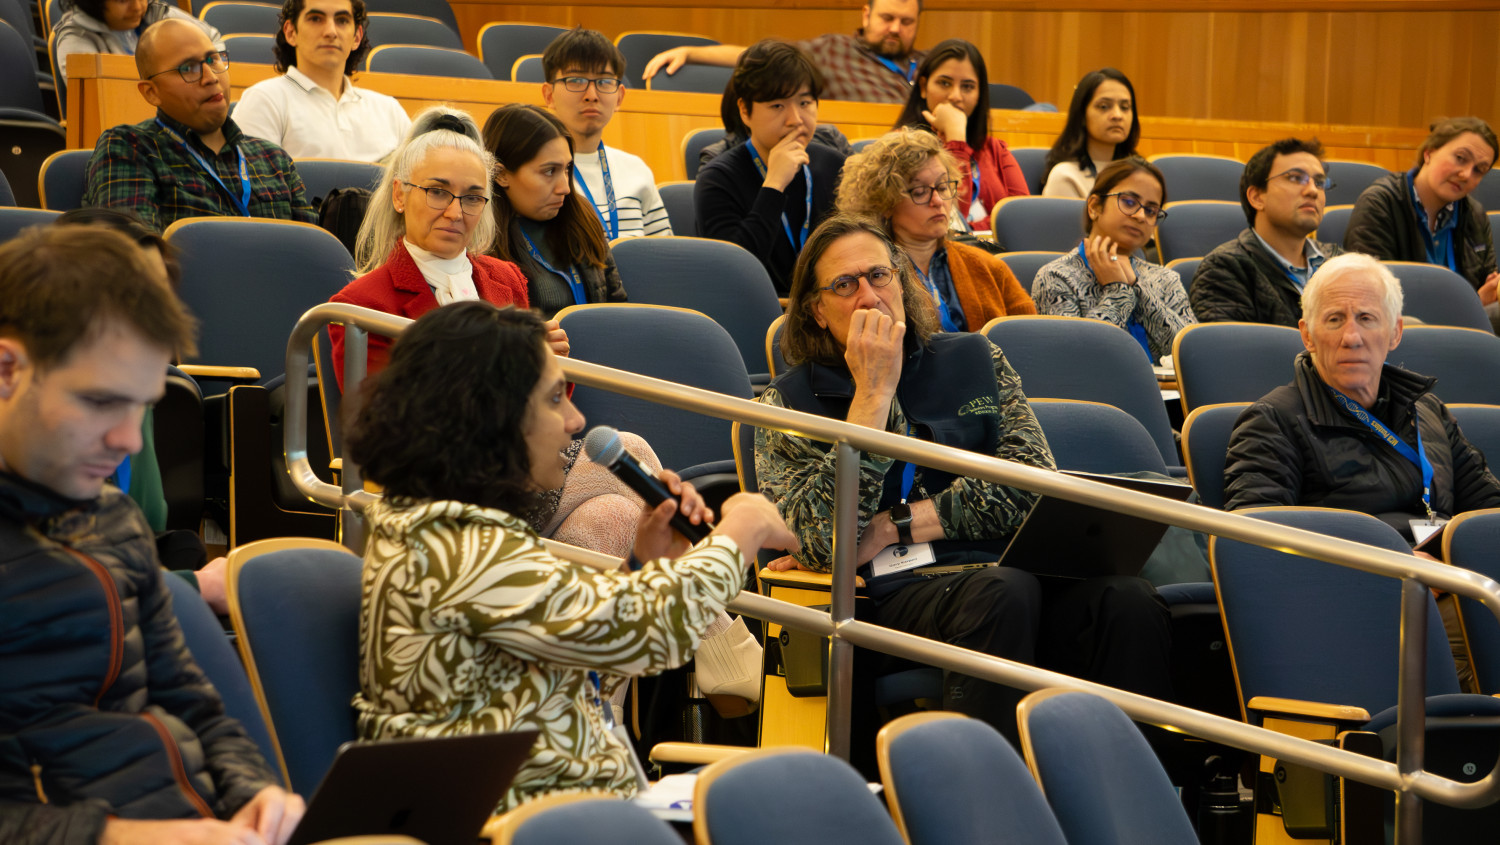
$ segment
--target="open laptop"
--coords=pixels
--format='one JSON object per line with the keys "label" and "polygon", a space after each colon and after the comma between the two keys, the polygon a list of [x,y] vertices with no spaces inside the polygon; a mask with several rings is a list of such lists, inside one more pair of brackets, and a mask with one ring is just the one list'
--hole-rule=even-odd
{"label": "open laptop", "polygon": [[[1167,525],[1078,502],[1042,495],[999,557],[998,564],[1017,568],[1039,575],[1080,578],[1108,575],[1138,575],[1166,531]],[[1132,478],[1064,470],[1067,475],[1183,501],[1194,491],[1190,485],[1175,481]],[[997,565],[995,561],[981,563],[935,564],[918,568],[914,571],[926,575]]]}
{"label": "open laptop", "polygon": [[287,845],[306,845],[335,837],[380,834],[405,834],[431,845],[475,845],[481,830],[532,750],[538,731],[344,743],[310,801],[306,812]]}

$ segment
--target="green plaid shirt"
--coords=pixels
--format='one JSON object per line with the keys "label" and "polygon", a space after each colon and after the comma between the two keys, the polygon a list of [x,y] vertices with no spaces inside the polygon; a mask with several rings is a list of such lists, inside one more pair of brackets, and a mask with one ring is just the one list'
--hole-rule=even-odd
{"label": "green plaid shirt", "polygon": [[[131,210],[160,232],[179,219],[208,216],[240,216],[237,204],[241,187],[238,150],[243,152],[251,184],[249,216],[317,223],[317,216],[305,196],[303,184],[289,156],[277,145],[245,135],[231,119],[222,127],[226,142],[217,155],[188,127],[158,111],[157,117],[137,124],[116,126],[101,134],[87,169],[83,206],[113,207]],[[214,169],[223,186],[210,177],[194,157],[156,121],[160,120],[181,136]]]}

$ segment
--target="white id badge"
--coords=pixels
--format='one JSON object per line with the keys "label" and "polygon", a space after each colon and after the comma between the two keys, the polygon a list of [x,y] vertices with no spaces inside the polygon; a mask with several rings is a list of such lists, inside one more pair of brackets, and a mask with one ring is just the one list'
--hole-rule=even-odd
{"label": "white id badge", "polygon": [[1409,522],[1415,544],[1419,546],[1435,533],[1441,530],[1448,520],[1441,518],[1431,519],[1411,519]]}
{"label": "white id badge", "polygon": [[871,577],[876,578],[935,563],[935,554],[931,543],[917,543],[907,546],[893,544],[880,551],[871,562]]}

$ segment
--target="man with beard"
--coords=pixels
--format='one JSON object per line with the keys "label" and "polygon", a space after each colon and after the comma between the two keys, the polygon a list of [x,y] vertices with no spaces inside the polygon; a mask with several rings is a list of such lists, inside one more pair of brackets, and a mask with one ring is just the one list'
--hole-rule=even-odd
{"label": "man with beard", "polygon": [[[871,0],[862,7],[861,27],[853,34],[832,33],[795,43],[810,55],[825,78],[823,99],[902,104],[908,98],[917,68],[926,52],[913,50],[922,0]],[[687,63],[734,67],[745,48],[736,44],[674,48],[657,55],[644,67],[643,76],[649,80],[660,70],[670,75]]]}

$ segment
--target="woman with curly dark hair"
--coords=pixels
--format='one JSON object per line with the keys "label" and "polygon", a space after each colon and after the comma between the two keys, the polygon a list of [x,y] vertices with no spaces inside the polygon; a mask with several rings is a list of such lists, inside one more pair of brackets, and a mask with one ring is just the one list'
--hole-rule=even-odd
{"label": "woman with curly dark hair", "polygon": [[[673,501],[641,513],[629,571],[605,571],[555,557],[519,514],[529,509],[542,492],[562,484],[566,447],[585,422],[569,399],[562,368],[546,343],[546,326],[533,312],[463,301],[426,314],[401,336],[354,422],[349,452],[386,494],[365,512],[369,527],[361,618],[361,690],[355,701],[361,736],[372,739],[537,729],[542,735],[497,810],[503,811],[551,791],[605,791],[630,796],[637,787],[631,752],[600,703],[629,677],[657,672],[686,663],[740,585],[757,550],[797,545],[771,503],[757,494],[739,494],[727,500],[714,533],[693,547],[670,529]],[[683,513],[696,524],[713,518],[693,488],[664,469],[658,476],[682,499]]]}
{"label": "woman with curly dark hair", "polygon": [[1109,67],[1087,73],[1075,87],[1064,128],[1045,157],[1042,195],[1084,198],[1089,194],[1099,173],[1111,162],[1134,154],[1141,133],[1134,87],[1122,71]]}

